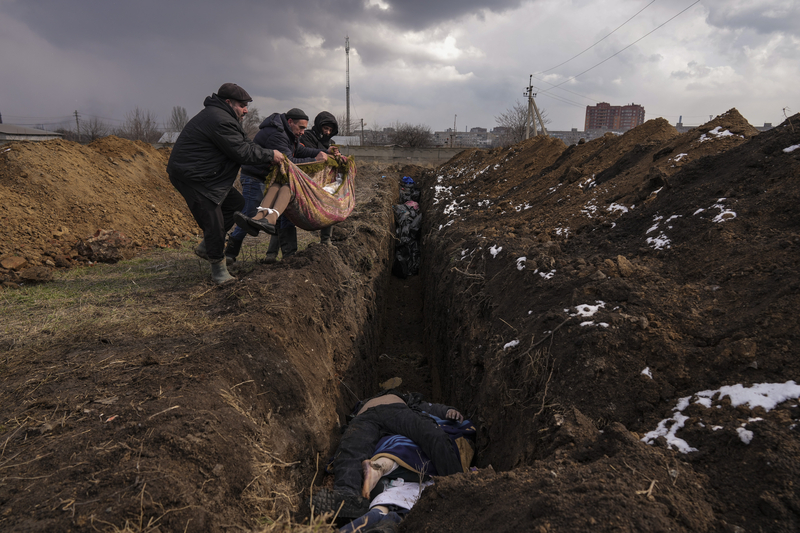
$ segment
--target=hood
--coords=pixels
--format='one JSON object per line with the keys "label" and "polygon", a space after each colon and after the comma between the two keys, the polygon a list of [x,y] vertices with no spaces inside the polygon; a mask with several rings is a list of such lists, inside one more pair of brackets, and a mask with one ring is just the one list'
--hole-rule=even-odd
{"label": "hood", "polygon": [[204,107],[216,107],[220,108],[224,110],[238,120],[235,113],[231,107],[215,93],[212,93],[212,95],[205,98],[204,103]]}
{"label": "hood", "polygon": [[[338,134],[338,125],[334,116],[330,112],[324,111],[315,116],[313,129],[319,138],[328,139]],[[321,129],[323,125],[328,125],[332,127],[332,134],[328,136],[323,135]]]}
{"label": "hood", "polygon": [[[259,129],[263,129],[271,125],[276,128],[282,130],[284,129],[284,122],[280,119],[282,118],[280,113],[273,113],[264,119],[259,126]],[[288,130],[288,123],[286,128]]]}

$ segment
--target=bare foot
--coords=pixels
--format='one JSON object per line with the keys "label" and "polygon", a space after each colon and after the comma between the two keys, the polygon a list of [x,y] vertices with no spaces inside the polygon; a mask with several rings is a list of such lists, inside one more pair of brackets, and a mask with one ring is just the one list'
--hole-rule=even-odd
{"label": "bare foot", "polygon": [[383,474],[381,467],[378,463],[374,463],[369,460],[363,460],[362,465],[363,475],[364,481],[362,489],[362,496],[365,498],[369,498],[371,491],[377,484]]}

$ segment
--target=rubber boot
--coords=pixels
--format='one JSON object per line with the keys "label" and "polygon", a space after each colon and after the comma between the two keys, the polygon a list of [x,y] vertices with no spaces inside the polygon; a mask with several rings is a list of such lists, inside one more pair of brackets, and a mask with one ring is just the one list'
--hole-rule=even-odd
{"label": "rubber boot", "polygon": [[222,285],[237,279],[230,275],[227,269],[226,260],[222,259],[211,263],[212,275],[212,280],[218,285]]}
{"label": "rubber boot", "polygon": [[201,258],[207,260],[209,259],[207,253],[206,247],[205,240],[202,240],[194,249],[194,253]]}
{"label": "rubber boot", "polygon": [[226,262],[228,266],[229,266],[236,262],[237,258],[240,252],[243,241],[237,241],[229,237],[224,253],[226,258]]}

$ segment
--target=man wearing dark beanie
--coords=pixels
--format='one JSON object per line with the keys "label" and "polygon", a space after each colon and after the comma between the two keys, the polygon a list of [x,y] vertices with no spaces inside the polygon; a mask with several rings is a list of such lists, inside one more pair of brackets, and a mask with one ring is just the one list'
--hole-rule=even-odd
{"label": "man wearing dark beanie", "polygon": [[[247,234],[257,235],[259,229],[278,236],[284,257],[291,255],[297,250],[296,228],[286,218],[277,219],[291,200],[291,192],[287,184],[274,183],[268,191],[264,191],[266,176],[272,171],[272,165],[243,165],[240,178],[245,199],[245,205],[236,216],[237,228],[230,234],[225,251],[226,260],[229,264],[234,262],[240,251],[243,240]],[[265,148],[279,151],[296,164],[327,160],[327,152],[319,149],[305,147],[298,142],[308,125],[308,115],[300,108],[293,108],[285,113],[273,113],[260,124],[259,131],[254,138],[255,143]],[[268,206],[273,210],[262,220],[260,214],[255,225],[250,223],[256,215],[258,209],[265,197],[270,200]]]}
{"label": "man wearing dark beanie", "polygon": [[205,98],[203,109],[188,122],[178,137],[169,159],[167,169],[170,181],[186,200],[189,209],[205,236],[194,252],[211,263],[213,281],[220,285],[235,279],[228,272],[224,256],[225,233],[234,225],[234,213],[242,209],[245,203],[242,196],[233,186],[241,165],[266,165],[283,162],[284,154],[277,150],[266,149],[247,139],[241,123],[247,112],[247,104],[253,100],[242,87],[232,83],[224,83],[215,94]]}

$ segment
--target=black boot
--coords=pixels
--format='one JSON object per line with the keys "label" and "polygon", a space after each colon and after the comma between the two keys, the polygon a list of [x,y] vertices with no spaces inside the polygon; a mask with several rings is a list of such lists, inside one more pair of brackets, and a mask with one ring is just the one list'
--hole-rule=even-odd
{"label": "black boot", "polygon": [[243,241],[236,241],[229,237],[227,243],[224,253],[226,259],[226,263],[230,265],[236,262],[237,256],[239,255]]}

